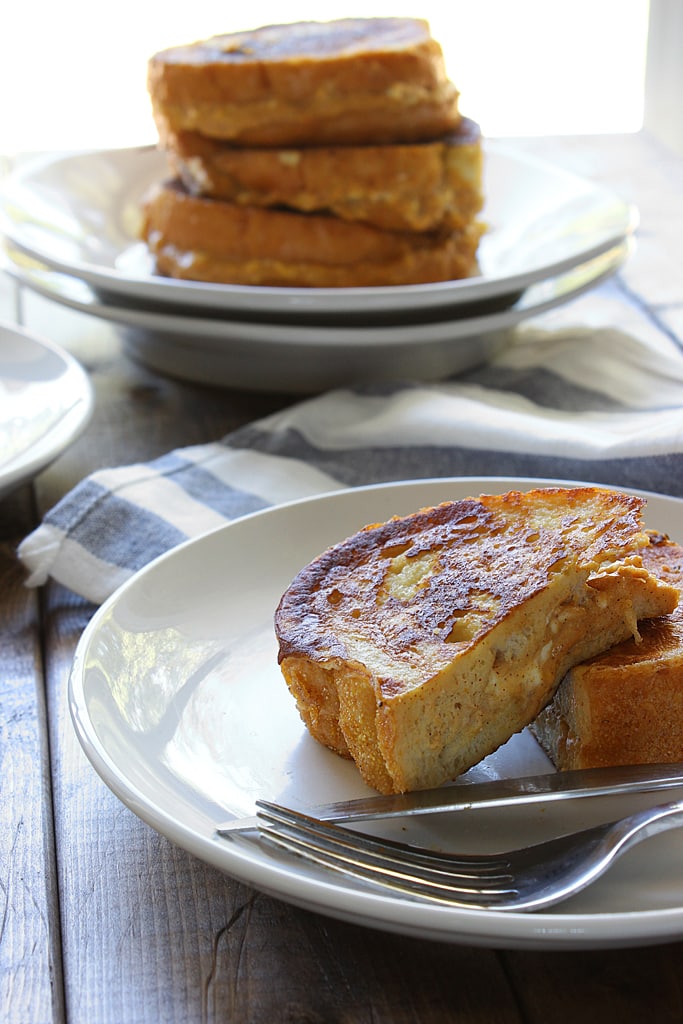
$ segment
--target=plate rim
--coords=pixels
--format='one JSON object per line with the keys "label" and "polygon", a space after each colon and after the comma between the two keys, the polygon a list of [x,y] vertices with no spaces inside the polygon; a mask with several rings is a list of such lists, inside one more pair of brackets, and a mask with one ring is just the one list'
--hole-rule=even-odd
{"label": "plate rim", "polygon": [[[68,680],[68,702],[72,722],[81,746],[95,771],[120,801],[169,840],[232,877],[263,892],[318,913],[406,935],[489,947],[538,949],[617,948],[674,941],[683,935],[683,905],[647,910],[570,914],[558,912],[528,913],[463,910],[410,903],[410,914],[406,917],[406,901],[397,897],[381,895],[345,883],[304,876],[302,895],[301,875],[271,859],[265,866],[248,847],[243,851],[233,844],[231,866],[226,866],[226,840],[202,834],[158,806],[128,779],[89,724],[84,690],[86,653],[104,619],[128,591],[138,586],[156,567],[205,542],[248,521],[274,516],[298,506],[381,490],[401,489],[402,494],[421,487],[463,486],[475,493],[485,493],[488,488],[544,486],[591,485],[591,480],[566,480],[559,478],[486,476],[482,477],[441,477],[385,482],[329,491],[261,509],[188,540],[154,559],[123,583],[98,609],[79,639]],[[673,503],[683,513],[683,499],[657,492],[625,487],[617,489]]]}
{"label": "plate rim", "polygon": [[85,262],[61,259],[21,237],[24,220],[17,225],[5,208],[16,202],[24,190],[30,194],[37,175],[47,169],[86,159],[133,160],[144,158],[163,160],[163,155],[155,144],[111,149],[84,150],[77,153],[49,155],[30,161],[9,174],[0,193],[0,227],[9,240],[28,255],[40,260],[56,270],[80,278],[106,294],[135,297],[139,301],[151,301],[213,309],[270,308],[297,312],[302,318],[323,312],[339,314],[363,311],[352,300],[366,303],[364,311],[393,310],[407,308],[432,308],[494,298],[506,293],[520,291],[536,281],[565,272],[578,264],[592,259],[635,232],[639,219],[637,207],[608,188],[540,158],[515,151],[514,147],[493,139],[484,139],[485,159],[506,159],[562,180],[571,181],[592,195],[619,206],[622,216],[620,229],[605,235],[600,243],[574,252],[571,256],[536,266],[533,270],[490,278],[475,278],[413,285],[338,289],[282,288],[263,286],[219,285],[207,282],[194,282],[151,276],[140,278],[123,277],[116,269]]}
{"label": "plate rim", "polygon": [[[232,330],[241,335],[240,339],[256,345],[265,341],[290,346],[325,349],[340,346],[363,349],[370,345],[411,346],[419,339],[426,343],[452,340],[457,343],[478,334],[486,334],[511,328],[579,297],[616,273],[625,265],[633,251],[633,239],[625,237],[603,252],[559,275],[531,284],[514,305],[502,310],[460,318],[411,323],[329,325],[301,322],[242,321],[209,315],[194,316],[149,307],[107,303],[87,282],[48,267],[23,267],[15,261],[7,246],[0,256],[0,266],[20,284],[56,303],[123,327],[172,334],[176,342],[186,333],[196,339],[213,342],[225,339],[226,331]],[[554,292],[584,267],[593,268],[589,276],[564,291]]]}

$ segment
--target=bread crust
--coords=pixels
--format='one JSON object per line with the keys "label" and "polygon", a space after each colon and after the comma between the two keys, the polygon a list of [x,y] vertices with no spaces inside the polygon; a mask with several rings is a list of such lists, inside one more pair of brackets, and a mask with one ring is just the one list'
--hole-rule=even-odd
{"label": "bread crust", "polygon": [[483,227],[476,223],[467,224],[460,232],[442,233],[389,232],[367,224],[345,221],[333,216],[251,207],[191,195],[178,183],[167,183],[155,188],[145,203],[141,234],[155,258],[158,272],[174,277],[222,283],[315,287],[346,287],[407,284],[463,278],[477,272],[476,252]]}
{"label": "bread crust", "polygon": [[337,752],[353,758],[367,784],[383,792],[401,792],[437,785],[462,773],[538,716],[571,666],[637,632],[637,620],[674,607],[678,591],[655,580],[641,565],[637,551],[648,542],[640,527],[641,499],[597,488],[548,488],[449,503],[369,527],[331,549],[302,570],[283,596],[274,618],[282,672],[311,735]]}
{"label": "bread crust", "polygon": [[[573,668],[564,679],[553,700],[532,725],[532,730],[558,769],[565,770],[627,764],[683,762],[683,604],[679,603],[669,615],[643,623],[640,629],[641,641],[627,640],[601,655]],[[643,563],[650,571],[677,588],[683,588],[683,548],[656,532],[649,547],[642,552]]]}
{"label": "bread crust", "polygon": [[458,93],[446,74],[441,47],[431,36],[426,20],[404,18],[348,19],[327,22],[307,22],[266,26],[252,31],[223,35],[159,52],[148,63],[148,89],[162,142],[169,132],[192,131],[250,146],[275,146],[305,144],[355,144],[416,140],[440,136],[458,127]]}
{"label": "bread crust", "polygon": [[173,174],[180,179],[190,194],[228,201],[240,205],[266,207],[284,206],[303,212],[328,212],[344,220],[365,222],[388,231],[461,231],[480,211],[483,205],[481,133],[477,124],[464,118],[456,132],[432,141],[411,144],[260,149],[238,147],[192,132],[170,133],[164,142]]}

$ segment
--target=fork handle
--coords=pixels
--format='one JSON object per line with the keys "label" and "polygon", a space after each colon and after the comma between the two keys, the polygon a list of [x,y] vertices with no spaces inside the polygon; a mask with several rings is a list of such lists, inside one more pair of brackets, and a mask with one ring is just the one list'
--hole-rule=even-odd
{"label": "fork handle", "polygon": [[643,840],[683,824],[683,801],[673,801],[668,803],[655,806],[635,813],[621,820],[614,822],[610,829],[611,835],[616,843],[616,848],[621,853]]}

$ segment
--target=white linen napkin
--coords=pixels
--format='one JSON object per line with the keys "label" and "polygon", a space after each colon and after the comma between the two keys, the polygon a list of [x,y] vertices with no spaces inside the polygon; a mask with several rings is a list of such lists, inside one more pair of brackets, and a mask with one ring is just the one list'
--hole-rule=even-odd
{"label": "white linen napkin", "polygon": [[380,385],[333,391],[310,399],[240,429],[215,443],[178,449],[151,462],[103,470],[90,475],[49,512],[41,525],[21,543],[18,553],[28,572],[27,585],[41,585],[50,577],[97,604],[149,561],[176,545],[238,517],[267,506],[344,487],[394,480],[455,476],[549,477],[644,489],[683,497],[683,353],[660,333],[644,341],[616,329],[541,331],[529,326],[518,331],[516,343],[488,365],[449,382]]}

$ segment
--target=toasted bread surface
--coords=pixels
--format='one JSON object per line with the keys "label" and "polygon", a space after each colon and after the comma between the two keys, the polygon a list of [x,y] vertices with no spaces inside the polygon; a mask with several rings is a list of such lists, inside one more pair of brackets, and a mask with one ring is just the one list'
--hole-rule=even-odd
{"label": "toasted bread surface", "polygon": [[643,570],[638,552],[649,541],[640,524],[642,499],[599,488],[539,488],[452,502],[369,527],[326,552],[302,570],[284,594],[275,616],[281,669],[311,735],[338,753],[353,758],[367,783],[382,792],[402,792],[436,785],[458,776],[533,720],[550,699],[569,667],[638,632],[637,620],[671,611],[678,592]]}
{"label": "toasted bread surface", "polygon": [[[645,622],[640,626],[641,642],[626,640],[599,656],[573,668],[562,682],[553,700],[532,725],[533,732],[558,768],[562,770],[626,764],[683,762],[683,603],[668,615]],[[651,535],[651,543],[642,553],[643,564],[653,573],[679,589],[683,588],[683,547],[656,533]]]}
{"label": "toasted bread surface", "polygon": [[475,222],[449,234],[386,231],[368,224],[341,220],[334,216],[246,206],[190,195],[178,182],[160,184],[146,200],[142,235],[156,261],[158,271],[169,276],[222,283],[326,287],[407,284],[463,278],[476,272],[476,252],[483,227]]}
{"label": "toasted bread surface", "polygon": [[392,231],[450,231],[464,228],[480,211],[483,205],[481,132],[475,123],[464,118],[457,131],[437,140],[412,144],[261,149],[238,147],[191,132],[172,133],[165,141],[171,167],[190,193],[248,206],[283,206],[303,212],[329,212],[345,220],[360,221]]}
{"label": "toasted bread surface", "polygon": [[186,130],[251,146],[273,146],[306,144],[358,144],[388,141],[411,141],[439,136],[456,128],[459,120],[457,91],[446,75],[441,47],[431,36],[427,21],[408,18],[350,18],[327,22],[305,22],[266,26],[252,31],[223,35],[163,51],[151,57],[148,67],[148,89],[162,142],[167,133]]}

